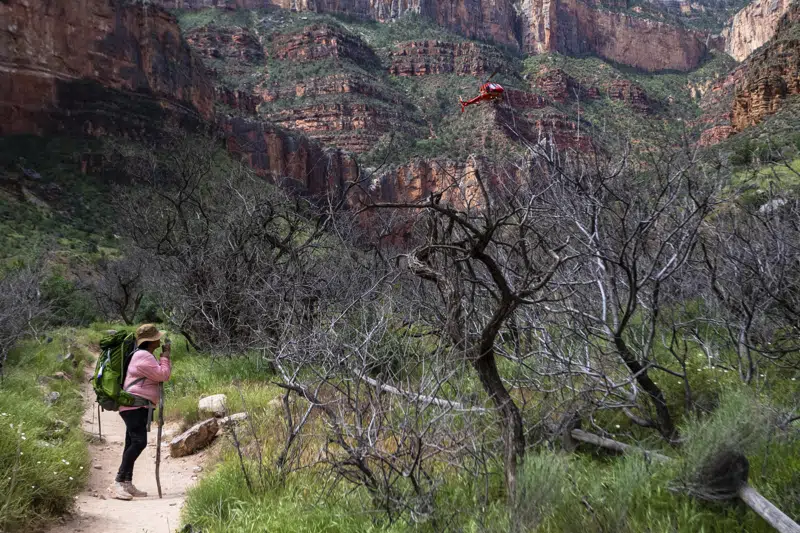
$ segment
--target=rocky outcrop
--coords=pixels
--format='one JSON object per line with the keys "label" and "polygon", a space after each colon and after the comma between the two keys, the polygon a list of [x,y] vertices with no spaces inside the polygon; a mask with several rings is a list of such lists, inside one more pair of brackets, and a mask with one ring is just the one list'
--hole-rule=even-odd
{"label": "rocky outcrop", "polygon": [[638,85],[626,79],[618,79],[611,82],[607,89],[607,93],[610,99],[619,100],[626,103],[636,110],[642,112],[648,112],[650,109],[650,104],[644,90]]}
{"label": "rocky outcrop", "polygon": [[274,51],[274,59],[302,62],[324,59],[339,59],[346,58],[365,68],[378,65],[379,61],[373,50],[360,39],[350,34],[345,33],[324,24],[314,24],[300,31],[270,36],[270,46]]}
{"label": "rocky outcrop", "polygon": [[396,125],[406,121],[402,111],[386,106],[357,101],[340,101],[300,105],[264,113],[271,121],[282,127],[302,131],[311,138],[324,144],[359,153],[368,151],[382,135],[394,129]]}
{"label": "rocky outcrop", "polygon": [[6,0],[0,3],[0,93],[0,134],[64,131],[98,134],[116,131],[131,135],[173,122],[183,123],[210,119],[213,115],[213,90],[201,61],[193,53],[183,39],[174,17],[157,7],[128,4],[115,5],[109,0]]}
{"label": "rocky outcrop", "polygon": [[248,115],[253,115],[257,113],[258,107],[263,101],[262,97],[247,90],[233,89],[223,86],[219,86],[215,88],[215,98],[219,108],[221,103],[221,105]]}
{"label": "rocky outcrop", "polygon": [[746,65],[741,65],[722,78],[713,83],[709,89],[705,91],[700,99],[699,104],[702,113],[699,123],[703,130],[699,142],[700,146],[710,146],[722,141],[734,134],[735,130],[731,124],[733,99],[737,87],[742,83],[746,70]]}
{"label": "rocky outcrop", "polygon": [[516,109],[525,110],[541,109],[547,107],[550,103],[547,98],[539,94],[522,91],[508,87],[505,92],[505,103],[509,106]]}
{"label": "rocky outcrop", "polygon": [[290,133],[271,124],[256,120],[234,117],[228,117],[221,125],[226,135],[228,151],[241,157],[245,162],[258,173],[275,183],[280,183],[300,193],[318,196],[332,195],[338,198],[339,192],[344,188],[345,184],[358,178],[358,167],[353,157],[339,150],[325,150],[315,143],[306,138]]}
{"label": "rocky outcrop", "polygon": [[429,17],[439,25],[460,33],[468,37],[492,41],[517,48],[518,44],[514,30],[515,20],[514,2],[510,0],[429,1],[417,0],[330,0],[154,0],[161,5],[170,9],[177,8],[199,9],[203,8],[252,9],[279,7],[296,11],[311,11],[327,13],[337,13],[384,22],[392,21],[407,13],[417,13]]}
{"label": "rocky outcrop", "polygon": [[532,86],[539,90],[549,97],[552,101],[563,103],[574,97],[573,93],[576,83],[565,71],[559,68],[543,68],[532,82]]}
{"label": "rocky outcrop", "polygon": [[471,42],[446,42],[434,40],[410,41],[397,44],[389,53],[388,58],[389,66],[388,70],[390,74],[401,76],[419,76],[431,74],[455,74],[459,75],[484,76],[502,68],[503,61],[490,47]]}
{"label": "rocky outcrop", "polygon": [[400,99],[388,97],[378,89],[378,80],[365,75],[349,73],[337,73],[329,75],[311,78],[291,84],[285,83],[273,86],[260,85],[254,89],[255,95],[265,102],[274,102],[287,99],[324,96],[340,94],[356,94],[393,103],[400,103]]}
{"label": "rocky outcrop", "polygon": [[535,54],[553,51],[571,55],[595,54],[608,60],[650,71],[673,70],[687,71],[697,67],[707,52],[706,46],[698,34],[682,27],[629,14],[603,9],[579,0],[523,0],[520,5],[521,45],[526,52]]}
{"label": "rocky outcrop", "polygon": [[216,436],[219,429],[219,423],[217,418],[211,418],[197,424],[172,440],[169,445],[170,455],[174,458],[190,455],[195,453],[210,445]]}
{"label": "rocky outcrop", "polygon": [[733,135],[736,131],[731,125],[720,125],[718,126],[714,126],[703,131],[698,142],[699,146],[712,146],[721,142]]}
{"label": "rocky outcrop", "polygon": [[731,123],[736,130],[740,131],[761,121],[765,116],[776,112],[788,96],[800,94],[800,4],[795,3],[778,24],[775,36],[772,40],[750,57],[744,67],[745,73],[742,81],[736,88],[733,105]]}
{"label": "rocky outcrop", "polygon": [[253,65],[262,64],[266,61],[264,51],[256,36],[246,28],[238,27],[227,27],[205,26],[190,30],[186,34],[186,39],[189,45],[201,56],[208,59],[215,59],[237,64],[246,64]]}
{"label": "rocky outcrop", "polygon": [[738,61],[744,61],[752,53],[770,40],[774,35],[781,17],[787,12],[793,0],[756,0],[733,16],[722,33],[725,43],[725,51]]}

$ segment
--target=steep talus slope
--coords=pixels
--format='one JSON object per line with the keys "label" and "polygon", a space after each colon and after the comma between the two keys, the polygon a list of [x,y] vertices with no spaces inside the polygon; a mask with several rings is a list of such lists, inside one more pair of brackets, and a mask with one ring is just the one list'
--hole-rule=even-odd
{"label": "steep talus slope", "polygon": [[756,0],[731,18],[721,33],[725,41],[725,51],[738,61],[743,61],[753,52],[772,38],[782,17],[789,9],[794,0]]}

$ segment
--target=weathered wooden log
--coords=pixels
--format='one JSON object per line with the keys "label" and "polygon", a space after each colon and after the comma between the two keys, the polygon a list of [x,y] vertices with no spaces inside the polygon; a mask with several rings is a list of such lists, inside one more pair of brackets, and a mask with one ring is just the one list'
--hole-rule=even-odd
{"label": "weathered wooden log", "polygon": [[[737,492],[737,496],[749,507],[780,533],[800,533],[800,526],[752,487],[745,482]],[[575,440],[591,444],[621,453],[638,452],[644,453],[646,457],[663,462],[673,459],[656,452],[652,452],[611,439],[606,438],[578,429],[570,430],[570,436]]]}
{"label": "weathered wooden log", "polygon": [[780,533],[800,533],[800,526],[752,487],[745,483],[738,491],[738,497],[755,512],[759,515]]}
{"label": "weathered wooden log", "polygon": [[596,445],[605,448],[621,453],[625,453],[637,451],[643,453],[647,458],[663,462],[671,460],[671,458],[667,456],[658,453],[645,450],[611,439],[606,438],[578,429],[574,429],[570,432],[573,439],[583,442]]}

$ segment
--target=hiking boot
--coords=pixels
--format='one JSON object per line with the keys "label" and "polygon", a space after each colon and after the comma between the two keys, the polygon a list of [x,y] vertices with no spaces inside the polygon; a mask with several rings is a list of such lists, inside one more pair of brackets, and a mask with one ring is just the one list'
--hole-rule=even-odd
{"label": "hiking boot", "polygon": [[133,485],[131,481],[129,481],[124,483],[124,486],[128,493],[134,497],[147,497],[148,493],[144,491],[138,489]]}
{"label": "hiking boot", "polygon": [[124,483],[122,482],[116,482],[110,486],[108,490],[111,494],[113,498],[121,500],[132,500],[133,496],[128,491]]}

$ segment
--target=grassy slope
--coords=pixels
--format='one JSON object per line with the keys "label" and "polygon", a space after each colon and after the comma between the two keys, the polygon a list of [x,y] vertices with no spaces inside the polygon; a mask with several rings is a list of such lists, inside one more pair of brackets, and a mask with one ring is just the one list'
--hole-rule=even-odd
{"label": "grassy slope", "polygon": [[[261,528],[270,531],[305,532],[426,532],[441,531],[508,532],[516,521],[523,520],[530,532],[659,531],[725,533],[736,531],[767,533],[772,529],[750,510],[731,504],[707,504],[673,490],[692,463],[692,452],[749,432],[751,417],[733,416],[752,403],[735,403],[736,393],[732,405],[710,420],[683,421],[684,435],[688,435],[687,455],[677,454],[678,461],[666,467],[648,464],[638,458],[615,459],[586,447],[578,455],[562,455],[543,449],[531,450],[523,476],[527,500],[510,516],[501,502],[500,477],[493,473],[488,494],[482,480],[452,472],[438,492],[437,507],[441,512],[437,527],[430,521],[386,523],[372,512],[367,494],[360,490],[352,491],[344,484],[328,492],[329,474],[318,467],[292,474],[285,483],[275,478],[272,466],[281,440],[269,438],[284,431],[277,407],[268,406],[262,411],[256,410],[258,433],[266,438],[262,450],[267,468],[263,481],[257,481],[257,462],[247,462],[250,476],[256,486],[256,494],[248,492],[234,449],[227,440],[220,452],[221,463],[189,495],[183,520],[209,533],[246,532]],[[794,430],[780,439],[763,435],[753,438],[745,450],[751,463],[750,483],[790,515],[800,513],[800,479],[797,474],[800,463],[800,435]],[[718,369],[705,371],[695,384],[698,389],[714,389],[723,396],[739,389],[735,378]],[[786,375],[776,376],[771,394],[786,408],[796,401],[796,391]],[[194,355],[185,355],[180,365],[195,369],[189,373],[203,376],[209,361]],[[197,394],[217,392],[219,384],[202,385],[205,378],[199,378],[199,386],[186,401],[193,402]],[[630,441],[629,427],[617,427],[617,438]],[[248,394],[257,396],[258,382],[252,382]],[[613,420],[599,421],[613,432]],[[243,370],[247,365],[241,361],[228,363]],[[318,433],[311,448],[322,444]],[[226,376],[232,367],[222,367],[220,372]],[[676,381],[674,393],[681,387]]]}
{"label": "grassy slope", "polygon": [[96,254],[115,245],[111,227],[112,212],[108,203],[112,182],[107,174],[86,175],[81,172],[81,155],[97,153],[102,148],[99,142],[61,137],[7,136],[0,139],[0,261],[16,258],[32,258],[44,250],[56,250],[68,257]]}
{"label": "grassy slope", "polygon": [[[52,342],[28,341],[12,351],[7,362],[6,377],[0,385],[0,531],[24,531],[34,524],[45,522],[62,514],[72,506],[73,499],[87,479],[89,460],[86,443],[81,427],[81,419],[84,410],[79,385],[88,353],[82,346],[81,334],[74,330],[60,330],[51,334]],[[68,381],[48,379],[59,371],[72,375],[73,379]],[[52,391],[58,392],[60,396],[51,407],[43,399]],[[75,363],[58,360],[57,356],[72,352]]]}

